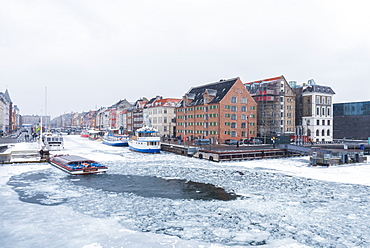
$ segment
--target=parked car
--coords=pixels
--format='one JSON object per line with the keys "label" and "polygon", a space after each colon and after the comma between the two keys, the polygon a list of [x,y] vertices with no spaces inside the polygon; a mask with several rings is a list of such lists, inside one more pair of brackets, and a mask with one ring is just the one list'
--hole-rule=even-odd
{"label": "parked car", "polygon": [[227,139],[226,141],[225,139],[225,144],[232,145],[237,145],[238,143],[238,141],[234,139]]}
{"label": "parked car", "polygon": [[259,139],[250,139],[249,142],[249,144],[263,144],[263,142]]}
{"label": "parked car", "polygon": [[251,139],[241,139],[240,142],[242,144],[263,144],[263,142],[259,139],[253,138]]}
{"label": "parked car", "polygon": [[195,141],[194,139],[194,144],[197,145],[210,145],[210,140],[208,139],[196,139]]}

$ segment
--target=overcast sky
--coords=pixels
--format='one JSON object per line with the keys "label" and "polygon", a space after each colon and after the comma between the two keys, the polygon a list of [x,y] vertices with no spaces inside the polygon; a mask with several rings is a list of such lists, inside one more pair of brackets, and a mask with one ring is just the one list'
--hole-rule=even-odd
{"label": "overcast sky", "polygon": [[13,102],[20,108],[21,114],[47,114],[55,117],[63,113],[89,111],[104,106],[109,106],[124,98],[132,102],[143,96],[149,98],[157,96],[180,98],[190,87],[239,76],[243,83],[283,75],[289,81],[305,82],[312,78],[318,84],[331,86],[336,94],[333,102],[370,101],[370,1],[366,0],[257,0],[133,0],[129,1],[121,0],[43,0],[0,0],[0,92],[8,90]]}

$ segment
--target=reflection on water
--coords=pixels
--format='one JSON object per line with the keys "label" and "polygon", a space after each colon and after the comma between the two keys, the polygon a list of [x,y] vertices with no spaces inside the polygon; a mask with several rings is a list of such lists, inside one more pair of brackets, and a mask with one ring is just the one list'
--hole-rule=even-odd
{"label": "reflection on water", "polygon": [[228,193],[223,189],[210,184],[199,183],[195,182],[178,179],[166,179],[148,176],[123,175],[113,174],[103,174],[97,175],[92,175],[78,176],[79,180],[72,180],[73,184],[106,191],[120,193],[126,192],[129,193],[133,193],[143,197],[157,197],[173,199],[183,199],[206,200],[220,200],[227,201],[237,199],[236,195],[232,193]]}

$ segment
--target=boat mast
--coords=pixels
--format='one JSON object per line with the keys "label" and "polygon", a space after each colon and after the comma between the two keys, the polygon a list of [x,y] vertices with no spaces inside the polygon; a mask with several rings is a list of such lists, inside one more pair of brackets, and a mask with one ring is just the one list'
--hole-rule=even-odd
{"label": "boat mast", "polygon": [[47,113],[47,87],[45,87],[45,110],[46,124],[46,129],[48,132],[48,128]]}
{"label": "boat mast", "polygon": [[40,146],[40,150],[43,149],[42,142],[42,116],[43,118],[42,113],[42,109],[41,111],[40,126],[40,134],[39,138]]}

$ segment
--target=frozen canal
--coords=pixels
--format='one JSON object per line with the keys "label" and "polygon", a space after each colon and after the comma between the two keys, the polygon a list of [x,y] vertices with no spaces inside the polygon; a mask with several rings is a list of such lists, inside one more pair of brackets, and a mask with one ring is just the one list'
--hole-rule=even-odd
{"label": "frozen canal", "polygon": [[[293,167],[292,171],[300,170],[322,175],[339,174],[333,169],[308,167],[308,158],[301,158],[217,163],[165,153],[159,154],[142,154],[131,152],[126,148],[112,147],[77,136],[66,136],[64,153],[79,155],[100,161],[109,167],[108,173],[100,175],[71,176],[48,164],[16,165],[2,165],[0,176],[1,215],[0,240],[1,247],[231,247],[253,246],[268,247],[370,247],[370,206],[369,185],[353,184],[312,179],[286,173],[277,169],[288,165]],[[368,164],[351,167],[351,171],[361,168],[369,168]]]}

